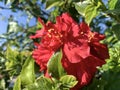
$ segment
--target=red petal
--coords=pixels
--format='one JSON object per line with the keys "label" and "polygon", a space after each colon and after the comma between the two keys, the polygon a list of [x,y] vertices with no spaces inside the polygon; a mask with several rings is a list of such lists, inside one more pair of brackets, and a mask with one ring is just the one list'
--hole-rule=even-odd
{"label": "red petal", "polygon": [[69,42],[65,44],[63,50],[66,56],[71,63],[77,63],[81,61],[81,59],[85,58],[90,55],[90,49],[87,43],[81,43],[81,45],[79,41],[79,43],[71,42]]}
{"label": "red petal", "polygon": [[99,43],[100,42],[95,42],[90,44],[91,49],[90,50],[92,55],[93,55],[104,60],[105,59],[109,58],[109,55],[107,45]]}
{"label": "red petal", "polygon": [[38,18],[38,21],[45,27],[46,26],[44,22],[41,18]]}
{"label": "red petal", "polygon": [[30,40],[31,39],[41,38],[44,34],[44,29],[40,29],[42,30],[37,31],[35,35],[30,36]]}
{"label": "red petal", "polygon": [[97,69],[95,68],[98,66],[100,66],[106,62],[93,56],[89,56],[86,58],[81,60],[81,62],[77,63],[70,63],[69,60],[68,60],[65,58],[62,59],[63,66],[68,74],[70,75],[74,75],[77,79],[79,81],[77,85],[72,89],[70,90],[78,90],[82,87],[88,84],[92,79]]}
{"label": "red petal", "polygon": [[79,26],[80,26],[80,32],[87,33],[90,31],[90,27],[84,22],[81,22]]}
{"label": "red petal", "polygon": [[33,58],[35,59],[36,63],[40,65],[41,70],[46,70],[46,69],[47,65],[46,67],[48,61],[53,53],[55,52],[53,51],[52,51],[47,48],[40,46],[39,46],[37,50],[36,48],[33,52]]}

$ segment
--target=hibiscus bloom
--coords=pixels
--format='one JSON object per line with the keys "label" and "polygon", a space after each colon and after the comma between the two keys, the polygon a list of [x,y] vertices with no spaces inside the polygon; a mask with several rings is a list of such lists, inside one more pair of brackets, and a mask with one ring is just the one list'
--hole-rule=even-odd
{"label": "hibiscus bloom", "polygon": [[40,70],[46,72],[47,72],[47,63],[52,55],[57,51],[60,49],[62,49],[63,56],[62,60],[62,64],[65,70],[69,75],[73,75],[77,78],[78,82],[78,84],[72,89],[70,90],[77,90],[90,82],[95,73],[97,69],[95,68],[98,66],[100,66],[105,63],[105,59],[109,57],[108,52],[107,46],[105,44],[101,44],[100,41],[101,40],[102,40],[106,37],[96,32],[91,32],[89,27],[86,23],[82,22],[83,23],[78,24],[74,21],[68,13],[63,13],[62,15],[57,17],[56,19],[56,23],[48,22],[46,25],[40,18],[38,19],[43,26],[44,27],[40,30],[38,30],[34,36],[31,36],[32,39],[40,38],[41,40],[41,42],[35,44],[37,48],[33,51],[33,57],[38,65],[40,65]]}

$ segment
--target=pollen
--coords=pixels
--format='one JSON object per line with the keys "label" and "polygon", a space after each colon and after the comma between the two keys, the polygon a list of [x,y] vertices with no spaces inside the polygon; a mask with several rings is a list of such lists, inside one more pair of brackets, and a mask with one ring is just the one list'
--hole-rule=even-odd
{"label": "pollen", "polygon": [[53,29],[49,29],[48,32],[50,33],[55,30]]}
{"label": "pollen", "polygon": [[94,34],[92,33],[90,33],[88,37],[89,39],[88,41],[89,43],[94,36]]}
{"label": "pollen", "polygon": [[51,39],[52,35],[48,33],[48,35],[47,33],[48,37],[50,37]]}
{"label": "pollen", "polygon": [[85,33],[83,32],[79,33],[83,35]]}

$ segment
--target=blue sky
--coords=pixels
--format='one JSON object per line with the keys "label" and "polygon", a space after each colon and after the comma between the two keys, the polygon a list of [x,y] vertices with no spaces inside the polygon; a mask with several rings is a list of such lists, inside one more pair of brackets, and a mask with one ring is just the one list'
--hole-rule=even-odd
{"label": "blue sky", "polygon": [[[12,12],[11,10],[5,9],[0,9],[0,34],[2,34],[6,32],[8,23],[8,18],[9,20],[10,15],[14,16],[14,20],[19,22],[18,23],[18,24],[24,26],[25,26],[27,22],[27,18],[28,18],[26,13],[23,11]],[[36,19],[34,18],[32,18],[29,23],[29,26],[32,26],[36,24]],[[9,6],[5,5],[3,4],[5,3],[0,2],[0,6],[7,8],[9,8]]]}

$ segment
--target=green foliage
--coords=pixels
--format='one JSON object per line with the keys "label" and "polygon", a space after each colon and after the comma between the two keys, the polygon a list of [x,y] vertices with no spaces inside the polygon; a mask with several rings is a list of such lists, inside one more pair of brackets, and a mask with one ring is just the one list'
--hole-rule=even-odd
{"label": "green foliage", "polygon": [[70,75],[66,75],[64,76],[63,76],[59,79],[61,80],[54,79],[56,78],[50,78],[52,79],[48,78],[42,76],[38,78],[35,82],[35,83],[32,84],[26,87],[24,90],[43,90],[44,87],[44,90],[68,90],[73,87],[77,84],[76,78],[74,76]]}
{"label": "green foliage", "polygon": [[61,76],[65,75],[65,73],[64,68],[63,68],[61,63],[62,55],[62,49],[61,51],[56,53],[53,55],[52,56],[49,61],[48,64],[48,71],[50,74],[52,76],[56,78],[60,78]]}
{"label": "green foliage", "polygon": [[62,76],[60,79],[61,82],[63,86],[61,86],[67,89],[68,87],[68,89],[74,87],[78,82],[74,76],[70,75],[64,75],[66,76]]}
{"label": "green foliage", "polygon": [[35,79],[34,65],[34,63],[33,59],[30,58],[32,57],[28,57],[23,66],[21,72],[16,81],[14,86],[14,90],[16,90],[17,87],[19,90],[21,90],[21,86],[25,87],[26,86],[31,84],[34,83]]}
{"label": "green foliage", "polygon": [[101,5],[101,2],[97,1],[92,0],[94,1],[86,0],[82,2],[75,3],[76,10],[82,15],[84,16],[86,22],[89,24],[92,20],[94,18],[98,15],[99,11],[98,10]]}
{"label": "green foliage", "polygon": [[5,81],[6,80],[2,79],[0,81],[0,90],[5,90]]}
{"label": "green foliage", "polygon": [[44,87],[44,90],[52,90],[53,84],[52,86],[53,83],[50,78],[46,78],[41,76],[41,77],[36,80],[34,84],[27,86],[28,87],[24,90],[42,90]]}
{"label": "green foliage", "polygon": [[113,26],[112,29],[118,40],[119,39],[120,41],[120,33],[119,35],[120,29],[120,24],[117,24]]}
{"label": "green foliage", "polygon": [[10,46],[8,46],[6,52],[5,56],[6,60],[5,64],[6,66],[6,70],[10,72],[9,73],[10,75],[19,74],[20,71],[23,63],[23,54],[19,52],[16,50],[12,50]]}
{"label": "green foliage", "polygon": [[60,6],[65,2],[61,0],[47,0],[46,3],[46,9],[49,9],[55,6]]}
{"label": "green foliage", "polygon": [[85,11],[86,7],[90,4],[90,1],[89,0],[85,0],[87,1],[79,2],[75,3],[75,7],[79,14],[83,15],[84,17],[85,15]]}
{"label": "green foliage", "polygon": [[21,82],[20,75],[17,79],[15,84],[14,85],[13,90],[21,90]]}
{"label": "green foliage", "polygon": [[35,60],[31,59],[31,57],[28,57],[23,66],[20,74],[21,83],[24,85],[32,84],[35,80],[35,76],[34,67],[34,61]]}
{"label": "green foliage", "polygon": [[[53,61],[50,61],[48,65],[48,70],[51,72],[49,73],[53,73],[54,70],[54,73],[52,78],[47,78],[43,76],[41,76],[36,79],[35,78],[34,63],[33,59],[30,58],[32,57],[28,57],[23,66],[21,72],[17,78],[17,79],[14,85],[14,89],[12,90],[17,90],[15,89],[22,90],[20,89],[27,90],[42,90],[44,87],[44,90],[68,90],[76,85],[78,81],[77,81],[75,77],[71,75],[65,75],[65,73],[63,67],[61,65],[62,51],[58,52],[54,55],[53,56],[51,59],[52,60],[57,61],[53,63]],[[51,68],[49,65],[52,65]]]}
{"label": "green foliage", "polygon": [[97,16],[99,12],[98,11],[99,6],[100,8],[101,3],[97,2],[99,3],[96,5],[93,4],[93,3],[89,5],[85,8],[85,21],[89,24],[92,20],[93,18]]}
{"label": "green foliage", "polygon": [[114,9],[118,0],[109,0],[109,8],[110,10]]}

